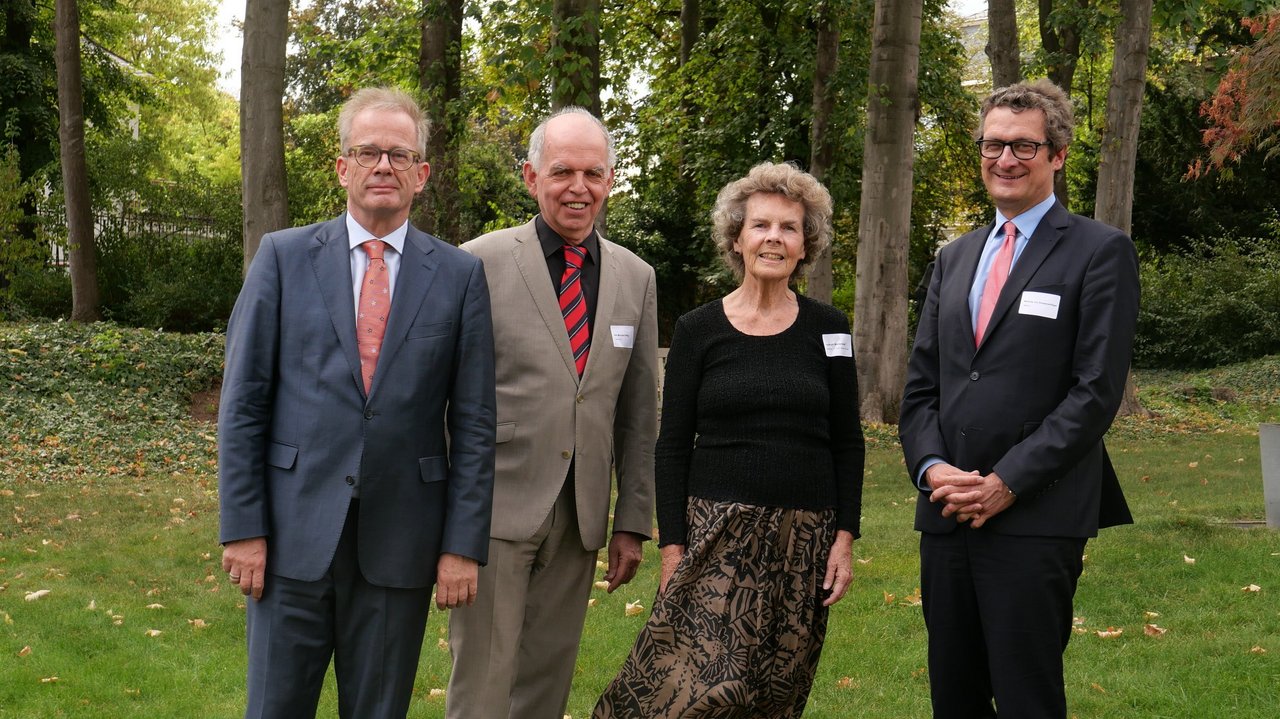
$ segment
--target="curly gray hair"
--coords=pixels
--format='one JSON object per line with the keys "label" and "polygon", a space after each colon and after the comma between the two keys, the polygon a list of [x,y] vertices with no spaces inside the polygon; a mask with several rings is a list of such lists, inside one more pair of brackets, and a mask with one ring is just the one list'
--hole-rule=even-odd
{"label": "curly gray hair", "polygon": [[821,252],[831,245],[833,205],[830,193],[815,177],[788,163],[762,163],[752,168],[746,176],[729,183],[719,192],[712,214],[714,239],[723,259],[739,281],[744,276],[744,263],[740,254],[734,251],[733,246],[740,234],[745,220],[746,204],[750,196],[759,193],[777,194],[804,206],[804,257],[800,259],[792,275],[793,279],[802,275]]}

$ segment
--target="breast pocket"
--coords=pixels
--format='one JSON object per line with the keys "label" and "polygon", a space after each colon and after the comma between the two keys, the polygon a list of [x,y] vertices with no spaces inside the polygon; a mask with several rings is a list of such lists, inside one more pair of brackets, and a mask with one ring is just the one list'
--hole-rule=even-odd
{"label": "breast pocket", "polygon": [[406,337],[407,340],[425,339],[450,335],[452,331],[452,321],[445,321],[443,322],[421,323],[412,325],[409,330]]}

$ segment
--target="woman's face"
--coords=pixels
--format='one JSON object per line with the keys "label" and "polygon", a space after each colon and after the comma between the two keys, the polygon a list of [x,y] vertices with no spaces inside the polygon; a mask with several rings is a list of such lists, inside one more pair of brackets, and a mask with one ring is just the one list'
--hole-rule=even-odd
{"label": "woman's face", "polygon": [[799,261],[805,258],[804,244],[804,230],[805,210],[803,204],[774,193],[756,193],[747,198],[743,225],[733,249],[741,254],[744,266],[744,277],[765,282],[787,282],[794,272]]}

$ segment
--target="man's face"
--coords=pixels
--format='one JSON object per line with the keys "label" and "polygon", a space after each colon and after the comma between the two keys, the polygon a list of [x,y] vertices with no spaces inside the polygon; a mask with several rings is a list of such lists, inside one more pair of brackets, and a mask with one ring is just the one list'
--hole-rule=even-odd
{"label": "man's face", "polygon": [[549,226],[567,241],[578,245],[592,233],[595,221],[612,187],[615,172],[609,167],[607,140],[597,125],[588,117],[578,114],[569,114],[553,118],[546,127],[539,167],[535,168],[527,161],[523,168],[523,177],[529,192],[538,202],[540,213]]}
{"label": "man's face", "polygon": [[[390,231],[402,224],[407,218],[413,198],[424,186],[431,170],[425,161],[415,163],[406,170],[397,170],[391,166],[389,154],[382,154],[373,168],[362,167],[353,156],[343,155],[337,159],[337,173],[340,184],[347,190],[349,212],[359,224],[372,232]],[[400,148],[414,150],[418,147],[415,123],[407,114],[394,110],[366,109],[353,117],[348,140],[351,147],[370,146],[385,150]]]}
{"label": "man's face", "polygon": [[[997,159],[981,158],[981,172],[984,183],[996,206],[1006,218],[1016,217],[1053,194],[1055,172],[1063,167],[1067,148],[1055,149],[1046,145],[1039,148],[1032,160],[1018,160],[1007,146]],[[1040,110],[1027,110],[1017,113],[1005,107],[997,107],[989,110],[983,125],[982,139],[1007,142],[1022,141],[1041,143],[1047,141],[1044,112]]]}

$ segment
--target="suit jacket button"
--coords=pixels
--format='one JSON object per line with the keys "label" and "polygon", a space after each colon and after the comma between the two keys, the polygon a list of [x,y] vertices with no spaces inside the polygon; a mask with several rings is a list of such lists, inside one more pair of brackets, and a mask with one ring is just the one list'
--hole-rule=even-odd
{"label": "suit jacket button", "polygon": [[570,459],[572,455],[571,451],[565,450],[561,453],[562,458],[566,459]]}
{"label": "suit jacket button", "polygon": [[371,410],[367,410],[364,414],[364,418],[367,420],[371,420],[374,416],[374,412]]}
{"label": "suit jacket button", "polygon": [[576,402],[580,404],[584,401],[584,397],[580,395],[579,394],[576,398]]}
{"label": "suit jacket button", "polygon": [[356,479],[352,476],[346,476],[345,478],[345,482],[349,485],[354,485]]}
{"label": "suit jacket button", "polygon": [[977,381],[980,377],[980,372],[974,371],[969,374],[969,379],[973,381]]}

